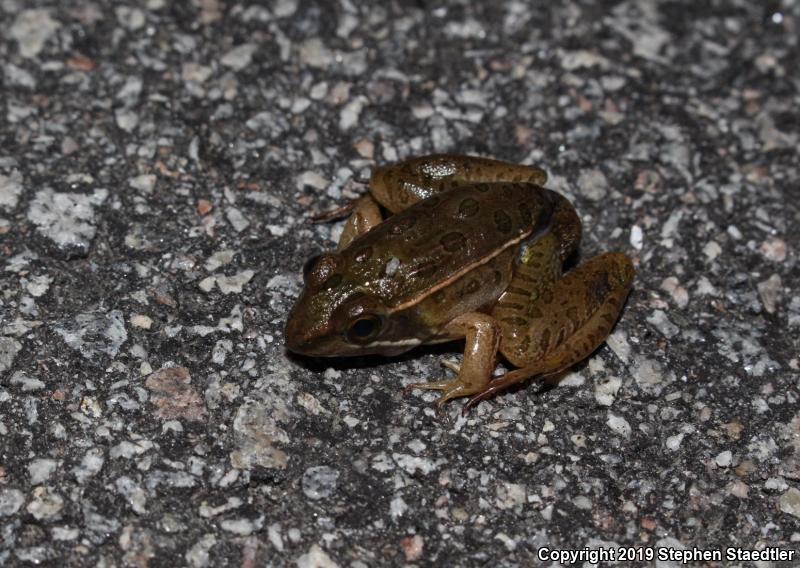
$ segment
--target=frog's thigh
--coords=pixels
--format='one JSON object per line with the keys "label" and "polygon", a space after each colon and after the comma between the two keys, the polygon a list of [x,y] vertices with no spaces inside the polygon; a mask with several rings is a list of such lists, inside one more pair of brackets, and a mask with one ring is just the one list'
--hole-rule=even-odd
{"label": "frog's thigh", "polygon": [[[594,258],[575,269],[556,282],[538,301],[533,303],[528,315],[533,316],[527,333],[522,334],[528,351],[519,350],[519,343],[505,343],[507,323],[500,319],[504,340],[499,350],[514,364],[521,367],[493,381],[485,390],[469,401],[469,407],[493,394],[534,376],[544,376],[559,373],[587,357],[605,340],[617,319],[632,285],[634,270],[629,257],[618,253],[608,253]],[[520,333],[520,329],[512,326],[508,333]]]}
{"label": "frog's thigh", "polygon": [[552,297],[552,288],[561,274],[561,261],[559,255],[559,243],[554,234],[548,233],[534,242],[524,245],[519,261],[515,266],[511,281],[491,312],[502,329],[501,352],[515,366],[522,366],[528,362],[532,347],[531,328],[542,315],[538,306]]}
{"label": "frog's thigh", "polygon": [[446,335],[454,339],[465,337],[466,341],[463,362],[455,379],[424,383],[415,383],[408,387],[443,391],[442,395],[436,402],[437,407],[441,408],[446,401],[455,398],[470,395],[482,391],[488,383],[495,365],[496,355],[500,338],[499,329],[493,318],[483,313],[471,312],[460,316],[451,321],[444,330]]}
{"label": "frog's thigh", "polygon": [[371,196],[367,195],[360,198],[356,201],[352,212],[346,222],[339,241],[338,250],[342,250],[348,246],[356,237],[368,231],[375,226],[383,221],[379,206]]}

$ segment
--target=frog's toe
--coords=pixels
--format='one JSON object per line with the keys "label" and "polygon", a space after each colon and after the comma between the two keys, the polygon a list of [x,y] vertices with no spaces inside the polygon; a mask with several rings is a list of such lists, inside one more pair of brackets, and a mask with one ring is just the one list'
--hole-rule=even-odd
{"label": "frog's toe", "polygon": [[487,389],[470,397],[467,401],[462,408],[462,416],[466,416],[472,409],[476,407],[478,403],[490,397],[494,392]]}
{"label": "frog's toe", "polygon": [[458,375],[461,371],[461,365],[453,361],[446,359],[441,359],[441,365],[453,371]]}
{"label": "frog's toe", "polygon": [[434,390],[447,391],[456,387],[459,383],[458,379],[445,379],[441,380],[424,383],[412,383],[403,389],[407,392],[415,389]]}
{"label": "frog's toe", "polygon": [[359,199],[355,199],[344,205],[316,214],[311,217],[312,222],[317,223],[325,223],[338,220],[346,217],[355,209]]}
{"label": "frog's toe", "polygon": [[443,418],[447,417],[445,410],[445,404],[453,398],[464,395],[457,394],[453,395],[448,393],[443,395],[436,400],[434,404],[436,413],[439,418]]}
{"label": "frog's toe", "polygon": [[444,405],[452,399],[470,395],[469,389],[462,384],[458,384],[449,390],[444,391],[442,395],[436,400],[435,404],[437,415],[444,415]]}
{"label": "frog's toe", "polygon": [[442,391],[442,395],[436,400],[435,405],[437,414],[441,416],[444,412],[444,405],[449,401],[453,399],[472,395],[481,390],[479,387],[465,382],[459,378],[454,379],[438,381],[426,383],[421,383],[409,385],[406,389],[416,388]]}

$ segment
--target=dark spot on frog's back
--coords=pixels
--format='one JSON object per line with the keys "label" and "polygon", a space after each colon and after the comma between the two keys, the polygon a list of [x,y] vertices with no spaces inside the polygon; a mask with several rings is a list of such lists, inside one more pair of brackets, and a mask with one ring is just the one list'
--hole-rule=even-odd
{"label": "dark spot on frog's back", "polygon": [[512,228],[512,221],[509,215],[505,212],[501,210],[497,210],[494,214],[494,219],[495,225],[498,231],[502,233],[506,234],[510,232]]}
{"label": "dark spot on frog's back", "polygon": [[304,277],[308,284],[314,287],[321,287],[325,283],[339,270],[340,262],[340,256],[329,253],[325,253],[309,259],[304,267]]}
{"label": "dark spot on frog's back", "polygon": [[440,243],[447,252],[455,252],[461,249],[465,246],[466,240],[463,234],[458,232],[451,232],[446,234],[441,238]]}
{"label": "dark spot on frog's back", "polygon": [[412,216],[408,216],[397,221],[390,229],[390,233],[394,235],[399,235],[405,233],[409,229],[415,225],[416,221],[416,217]]}
{"label": "dark spot on frog's back", "polygon": [[466,218],[474,216],[479,210],[479,203],[475,199],[471,198],[465,198],[459,205],[457,216],[460,218]]}

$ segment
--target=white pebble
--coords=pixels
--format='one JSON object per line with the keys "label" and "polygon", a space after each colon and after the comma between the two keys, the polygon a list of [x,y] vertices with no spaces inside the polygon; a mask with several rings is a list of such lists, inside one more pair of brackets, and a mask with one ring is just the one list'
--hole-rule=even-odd
{"label": "white pebble", "polygon": [[637,250],[641,250],[643,247],[643,233],[642,229],[638,225],[634,225],[631,229],[630,237],[629,241],[631,245]]}
{"label": "white pebble", "polygon": [[620,388],[621,388],[622,382],[620,378],[612,376],[598,382],[595,386],[594,392],[596,401],[600,406],[611,406],[613,403]]}
{"label": "white pebble", "polygon": [[339,126],[340,130],[346,131],[353,127],[357,124],[365,103],[365,99],[362,97],[358,97],[346,104],[340,114]]}
{"label": "white pebble", "polygon": [[131,324],[135,327],[148,330],[152,327],[153,321],[150,317],[140,314],[133,314],[130,319]]}
{"label": "white pebble", "polygon": [[617,434],[627,438],[631,435],[631,428],[629,424],[625,418],[609,413],[608,416],[607,425]]}
{"label": "white pebble", "polygon": [[244,69],[251,63],[253,55],[258,47],[254,44],[246,43],[229,50],[221,59],[220,62],[225,66],[238,71]]}
{"label": "white pebble", "polygon": [[668,449],[673,450],[677,450],[680,446],[684,437],[683,432],[678,434],[674,435],[667,438],[665,444]]}
{"label": "white pebble", "polygon": [[301,483],[304,494],[310,499],[317,500],[329,497],[336,491],[337,483],[339,476],[339,472],[327,466],[315,466],[309,468],[304,472]]}
{"label": "white pebble", "polygon": [[732,452],[728,450],[721,452],[715,457],[715,463],[720,467],[729,467],[732,462]]}
{"label": "white pebble", "polygon": [[709,241],[703,249],[704,254],[706,255],[709,260],[713,260],[717,258],[722,251],[722,250],[719,244],[713,241]]}

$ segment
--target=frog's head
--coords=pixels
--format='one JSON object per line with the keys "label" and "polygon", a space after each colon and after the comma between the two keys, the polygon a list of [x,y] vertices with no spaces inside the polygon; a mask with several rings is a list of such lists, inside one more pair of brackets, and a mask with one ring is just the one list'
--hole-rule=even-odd
{"label": "frog's head", "polygon": [[422,342],[412,336],[410,327],[404,318],[393,316],[385,305],[362,285],[358,286],[351,282],[344,269],[342,256],[334,253],[327,253],[308,260],[304,268],[304,290],[289,315],[285,333],[285,343],[288,349],[299,354],[320,357],[345,356],[373,354],[395,355],[406,351]]}

